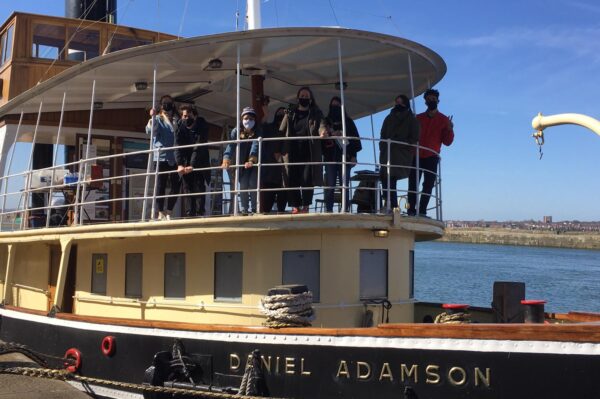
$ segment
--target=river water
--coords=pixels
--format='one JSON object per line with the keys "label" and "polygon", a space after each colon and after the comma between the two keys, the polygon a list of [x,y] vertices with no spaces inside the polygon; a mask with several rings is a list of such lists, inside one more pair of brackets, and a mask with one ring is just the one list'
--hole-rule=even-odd
{"label": "river water", "polygon": [[489,307],[492,301],[494,281],[517,281],[526,283],[526,299],[546,299],[546,311],[553,312],[584,311],[600,312],[600,251],[515,246],[436,242],[416,243],[415,254],[415,298],[421,301],[455,303],[467,303],[473,306],[482,306]]}

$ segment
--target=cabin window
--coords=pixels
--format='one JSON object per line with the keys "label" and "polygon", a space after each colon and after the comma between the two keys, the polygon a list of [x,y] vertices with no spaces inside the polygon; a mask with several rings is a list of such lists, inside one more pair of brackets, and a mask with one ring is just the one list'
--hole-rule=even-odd
{"label": "cabin window", "polygon": [[142,39],[124,35],[116,34],[110,39],[109,46],[110,52],[112,52],[125,49],[143,45],[151,44],[153,40],[147,39]]}
{"label": "cabin window", "polygon": [[139,253],[130,253],[126,255],[126,260],[125,296],[131,298],[142,298],[142,283],[143,261],[143,254]]}
{"label": "cabin window", "polygon": [[409,253],[409,298],[414,298],[414,250],[410,250]]}
{"label": "cabin window", "polygon": [[107,254],[92,254],[92,287],[91,292],[95,294],[106,295],[107,279]]}
{"label": "cabin window", "polygon": [[360,249],[360,299],[372,299],[387,298],[388,294],[388,251],[383,249]]}
{"label": "cabin window", "polygon": [[37,23],[33,25],[32,50],[32,57],[36,58],[53,59],[59,59],[62,51],[65,45],[65,27],[61,26]]}
{"label": "cabin window", "polygon": [[167,253],[165,256],[164,279],[164,294],[165,298],[181,299],[185,298],[185,253]]}
{"label": "cabin window", "polygon": [[99,31],[86,29],[84,30],[79,30],[74,27],[68,27],[68,36],[70,39],[66,56],[68,60],[75,61],[85,61],[93,58],[99,56],[99,49],[100,35]]}
{"label": "cabin window", "polygon": [[282,284],[301,284],[306,285],[313,294],[313,302],[320,302],[320,251],[316,250],[301,250],[299,251],[283,251],[282,268]]}
{"label": "cabin window", "polygon": [[223,252],[221,253],[215,253],[214,286],[214,299],[217,301],[228,301],[241,302],[242,298],[243,259],[243,252]]}
{"label": "cabin window", "polygon": [[5,64],[11,57],[12,51],[12,45],[13,37],[14,25],[11,25],[0,37],[0,66]]}

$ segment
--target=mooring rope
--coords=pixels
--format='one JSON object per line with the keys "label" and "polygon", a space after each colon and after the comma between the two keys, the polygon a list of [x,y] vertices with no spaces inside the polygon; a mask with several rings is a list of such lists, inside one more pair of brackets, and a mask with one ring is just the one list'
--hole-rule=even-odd
{"label": "mooring rope", "polygon": [[437,315],[433,323],[440,324],[464,324],[471,323],[471,317],[470,313],[466,312],[448,313],[444,312]]}
{"label": "mooring rope", "polygon": [[311,326],[311,322],[315,320],[315,313],[312,307],[312,302],[313,296],[312,292],[308,291],[300,294],[286,294],[266,296],[261,299],[260,306],[261,312],[267,316],[267,321],[263,324],[268,327],[276,328],[289,327],[304,327]]}

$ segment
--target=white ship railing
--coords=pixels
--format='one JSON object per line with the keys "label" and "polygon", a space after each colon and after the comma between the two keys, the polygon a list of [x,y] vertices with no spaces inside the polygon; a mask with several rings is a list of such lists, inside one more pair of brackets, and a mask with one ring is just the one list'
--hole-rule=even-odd
{"label": "white ship railing", "polygon": [[[115,160],[138,156],[158,157],[161,152],[202,146],[223,148],[230,143],[236,143],[238,148],[242,140],[230,140],[98,156],[44,168],[9,174],[0,178],[1,230],[6,231],[45,227],[53,227],[51,215],[62,214],[61,225],[77,225],[95,223],[137,222],[154,220],[156,216],[156,202],[160,197],[166,201],[173,196],[182,199],[190,196],[210,200],[210,207],[205,216],[220,217],[235,216],[239,214],[239,193],[256,193],[257,209],[261,209],[261,193],[276,191],[289,193],[299,187],[262,188],[261,180],[266,168],[282,168],[297,165],[314,165],[323,169],[328,165],[341,165],[343,174],[350,174],[349,185],[345,184],[346,178],[334,186],[316,186],[310,213],[325,212],[324,193],[327,189],[334,190],[334,201],[340,213],[362,213],[389,214],[393,212],[390,201],[393,188],[386,190],[381,187],[381,176],[387,179],[386,186],[390,187],[390,173],[379,173],[400,168],[408,169],[413,173],[431,173],[421,169],[417,157],[416,166],[384,164],[360,160],[356,163],[340,162],[267,163],[262,160],[263,148],[266,143],[273,141],[283,142],[289,140],[337,140],[331,137],[323,138],[318,137],[268,138],[259,137],[247,141],[258,141],[258,178],[256,189],[241,190],[234,184],[236,173],[227,173],[218,165],[202,168],[195,168],[193,172],[210,173],[214,176],[223,173],[221,188],[212,183],[205,193],[171,193],[159,196],[155,189],[145,190],[147,194],[131,196],[118,193],[135,179],[148,179],[152,187],[156,185],[159,175],[173,173],[173,171],[156,171],[156,162],[152,161],[151,170],[133,174],[117,174],[113,176],[91,177],[92,165],[116,164]],[[442,221],[441,172],[441,158],[435,176],[435,181],[427,213],[434,219]],[[353,139],[376,146],[383,142],[389,154],[393,144],[409,147],[414,154],[426,148],[415,144],[364,137],[359,138],[346,136],[344,140],[348,143]],[[408,197],[411,192],[405,187],[397,190],[399,213],[406,214]],[[143,207],[147,211],[137,217],[125,217],[126,211],[130,212],[134,201],[143,201],[152,206]],[[231,161],[230,172],[244,168],[244,163]],[[68,176],[60,176],[68,170],[71,178],[77,175],[77,182],[68,183]],[[361,205],[357,191],[369,200]],[[415,191],[416,207],[423,192]],[[64,204],[53,204],[52,198],[64,199]],[[44,202],[43,206],[34,206],[33,198],[37,196],[37,202]],[[408,186],[407,179],[401,179],[397,185]],[[92,191],[100,195],[98,199],[90,199]],[[102,217],[89,212],[99,210]],[[420,178],[418,188],[422,185],[423,177]],[[180,214],[174,214],[174,218],[184,216]],[[121,207],[120,212],[116,212],[117,205]],[[14,183],[21,178],[21,185]],[[434,150],[426,149],[439,156]],[[287,212],[292,209],[288,203]],[[44,178],[51,180],[43,182]]]}

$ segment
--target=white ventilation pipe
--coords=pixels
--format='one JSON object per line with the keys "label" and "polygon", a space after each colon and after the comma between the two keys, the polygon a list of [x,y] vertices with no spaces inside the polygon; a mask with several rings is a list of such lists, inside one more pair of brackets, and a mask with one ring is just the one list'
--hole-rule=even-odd
{"label": "white ventilation pipe", "polygon": [[260,0],[247,0],[247,21],[249,30],[260,29],[261,27],[261,17]]}

